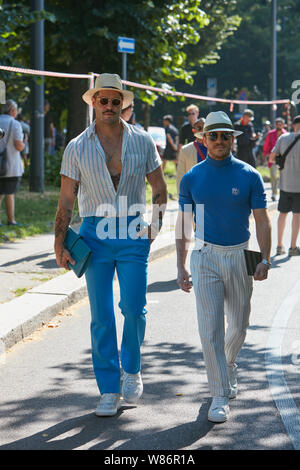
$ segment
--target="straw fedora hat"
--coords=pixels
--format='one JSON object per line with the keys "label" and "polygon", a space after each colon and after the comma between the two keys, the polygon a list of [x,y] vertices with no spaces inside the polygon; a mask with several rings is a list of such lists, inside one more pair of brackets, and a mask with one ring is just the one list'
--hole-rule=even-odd
{"label": "straw fedora hat", "polygon": [[197,138],[202,138],[205,133],[210,132],[224,131],[225,132],[232,132],[233,136],[240,136],[244,132],[235,130],[232,123],[230,119],[226,113],[222,111],[218,111],[216,112],[212,112],[208,114],[205,120],[203,131],[194,134]]}
{"label": "straw fedora hat", "polygon": [[104,73],[99,75],[96,79],[94,88],[89,89],[82,95],[82,99],[89,105],[93,104],[92,103],[92,96],[96,93],[101,90],[115,90],[119,92],[123,97],[123,102],[122,107],[123,109],[129,106],[132,102],[134,98],[134,94],[130,91],[126,90],[123,90],[122,83],[121,79],[120,79],[119,75],[115,74]]}

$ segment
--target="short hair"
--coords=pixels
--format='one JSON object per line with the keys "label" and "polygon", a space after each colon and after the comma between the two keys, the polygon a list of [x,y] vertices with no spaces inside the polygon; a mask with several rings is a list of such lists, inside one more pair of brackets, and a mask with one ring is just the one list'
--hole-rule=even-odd
{"label": "short hair", "polygon": [[10,114],[11,111],[15,109],[16,110],[18,109],[18,105],[17,104],[14,100],[10,99],[11,100],[7,100],[3,107],[3,114]]}
{"label": "short hair", "polygon": [[248,109],[246,109],[243,111],[243,115],[246,115],[253,118],[254,116],[254,112],[250,109],[246,108]]}
{"label": "short hair", "polygon": [[296,115],[298,116],[295,116],[293,120],[293,124],[300,124],[300,115]]}
{"label": "short hair", "polygon": [[163,120],[166,120],[170,122],[170,123],[173,122],[173,116],[171,115],[165,115],[164,117],[163,115]]}
{"label": "short hair", "polygon": [[186,112],[188,112],[194,110],[198,111],[199,113],[199,109],[198,106],[194,105],[196,104],[192,104],[190,105],[186,108]]}

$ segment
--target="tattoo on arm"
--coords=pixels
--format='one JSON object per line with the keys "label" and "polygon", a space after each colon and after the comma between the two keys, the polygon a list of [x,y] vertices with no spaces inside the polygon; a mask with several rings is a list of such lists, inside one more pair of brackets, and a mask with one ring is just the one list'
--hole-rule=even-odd
{"label": "tattoo on arm", "polygon": [[55,238],[64,241],[65,236],[68,228],[71,221],[72,215],[72,210],[68,209],[58,208],[56,216],[55,225]]}
{"label": "tattoo on arm", "polygon": [[79,189],[79,182],[76,182],[74,186],[74,195],[77,197]]}
{"label": "tattoo on arm", "polygon": [[162,194],[158,193],[154,195],[152,199],[152,203],[154,204],[159,203],[157,202],[161,199],[161,195]]}

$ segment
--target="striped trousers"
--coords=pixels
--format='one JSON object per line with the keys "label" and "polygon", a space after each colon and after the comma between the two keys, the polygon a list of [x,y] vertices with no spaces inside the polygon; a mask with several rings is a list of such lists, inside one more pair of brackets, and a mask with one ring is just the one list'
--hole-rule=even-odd
{"label": "striped trousers", "polygon": [[[222,246],[205,243],[203,247],[199,250],[194,249],[191,255],[191,273],[196,300],[199,332],[201,341],[209,386],[212,396],[229,396],[229,384],[227,370],[227,366],[233,366],[246,337],[246,331],[249,324],[250,306],[253,284],[252,277],[248,275],[243,250],[247,248],[248,242],[233,246]],[[225,314],[227,321],[227,327],[225,333]]]}

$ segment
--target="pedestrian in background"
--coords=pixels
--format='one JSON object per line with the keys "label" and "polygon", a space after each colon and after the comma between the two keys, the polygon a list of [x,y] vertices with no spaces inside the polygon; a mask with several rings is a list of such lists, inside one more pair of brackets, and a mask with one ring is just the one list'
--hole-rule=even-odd
{"label": "pedestrian in background", "polygon": [[165,170],[166,165],[167,161],[173,161],[176,169],[177,165],[177,161],[178,139],[178,132],[177,128],[173,124],[173,116],[169,115],[163,116],[163,125],[165,129],[166,137],[166,146],[164,150],[163,157],[163,164],[162,169]]}
{"label": "pedestrian in background", "polygon": [[135,124],[134,113],[133,114],[134,105],[133,100],[126,108],[122,109],[121,116],[122,119],[129,124]]}
{"label": "pedestrian in background", "polygon": [[300,114],[293,119],[293,128],[294,132],[284,134],[279,137],[270,155],[270,161],[274,164],[276,160],[276,155],[282,155],[293,142],[295,143],[286,156],[284,167],[280,172],[280,179],[279,183],[280,191],[278,206],[279,215],[278,220],[278,230],[277,255],[285,254],[285,249],[283,245],[283,237],[288,213],[292,211],[292,230],[290,246],[288,253],[289,256],[300,256],[300,249],[297,245],[297,238],[299,233],[300,219]]}
{"label": "pedestrian in background", "polygon": [[[79,232],[92,251],[92,257],[86,272],[86,278],[91,311],[91,330],[93,366],[101,397],[96,412],[96,416],[111,416],[116,414],[121,404],[120,392],[126,402],[136,403],[143,393],[141,370],[141,346],[145,335],[146,313],[147,270],[150,244],[161,228],[163,213],[160,209],[166,204],[167,197],[166,186],[161,168],[161,161],[152,138],[146,131],[128,124],[120,118],[122,108],[126,108],[133,98],[133,93],[122,88],[122,81],[118,75],[103,73],[96,78],[95,87],[83,94],[83,100],[94,108],[96,119],[86,130],[68,144],[64,152],[61,170],[61,189],[55,226],[55,251],[58,265],[69,269],[66,262],[74,262],[64,247],[64,241],[77,194],[80,216],[84,218]],[[116,270],[120,287],[120,307],[124,320],[120,359],[124,375],[122,387],[114,308],[113,285]],[[145,188],[145,177],[151,186],[154,210],[152,222],[146,233],[142,236],[143,215],[146,211]]]}
{"label": "pedestrian in background", "polygon": [[261,162],[262,166],[265,166],[266,159],[264,154],[263,152],[263,148],[266,136],[271,129],[272,129],[271,123],[268,119],[266,122],[265,120],[260,138],[258,142],[258,146],[259,146],[258,152],[261,156]]}
{"label": "pedestrian in background", "polygon": [[53,155],[55,147],[55,131],[53,119],[52,115],[50,111],[50,103],[47,99],[45,100],[44,101],[44,147],[45,153],[47,153],[51,155]]}
{"label": "pedestrian in background", "polygon": [[29,123],[25,121],[21,113],[19,113],[17,117],[17,121],[20,122],[24,136],[24,139],[25,147],[21,154],[24,163],[24,167],[27,168],[29,163],[29,141],[30,131],[30,127]]}
{"label": "pedestrian in background", "polygon": [[254,154],[253,150],[255,146],[257,138],[253,125],[254,115],[253,111],[249,109],[245,109],[241,118],[234,125],[234,129],[241,132],[240,136],[236,140],[237,149],[236,153],[236,157],[241,160],[247,163],[256,168],[256,163]]}
{"label": "pedestrian in background", "polygon": [[[229,414],[229,398],[235,398],[237,394],[237,371],[236,358],[244,342],[249,321],[252,286],[252,278],[247,272],[244,251],[247,247],[250,235],[249,228],[249,214],[253,211],[257,238],[262,254],[262,262],[257,265],[254,277],[255,281],[267,279],[270,264],[271,226],[266,207],[266,198],[263,181],[259,173],[249,165],[233,157],[231,153],[234,136],[240,135],[241,131],[236,131],[226,113],[221,111],[210,113],[206,118],[203,131],[204,142],[208,150],[207,158],[183,176],[180,186],[178,219],[176,225],[176,241],[178,274],[177,281],[183,291],[190,292],[193,284],[196,300],[199,330],[210,391],[213,398],[208,414],[208,419],[213,422],[225,422]],[[191,266],[192,284],[185,266],[192,228],[193,212],[195,216],[195,232],[196,242],[191,257]],[[225,334],[224,314],[226,314],[228,326]]]}
{"label": "pedestrian in background", "polygon": [[[3,107],[3,113],[0,117],[0,126],[5,132],[5,137],[0,142],[0,151],[2,151],[6,145],[7,158],[6,167],[6,172],[4,176],[0,176],[0,215],[3,197],[4,197],[7,217],[7,225],[19,225],[15,219],[15,195],[18,190],[24,170],[20,152],[24,150],[26,142],[26,136],[24,141],[24,137],[21,125],[16,119],[18,111],[17,103],[13,100],[8,100]],[[0,217],[0,226],[2,221]]]}
{"label": "pedestrian in background", "polygon": [[272,194],[272,201],[276,201],[277,196],[278,182],[278,169],[276,165],[270,161],[269,156],[275,145],[277,141],[280,136],[286,133],[284,126],[285,122],[283,118],[279,117],[275,119],[275,129],[269,131],[266,136],[263,148],[263,153],[268,159],[268,167],[270,170],[270,175]]}
{"label": "pedestrian in background", "polygon": [[188,118],[188,122],[183,125],[180,131],[179,140],[178,151],[178,155],[180,151],[182,146],[186,144],[194,141],[194,139],[193,126],[197,119],[198,119],[199,113],[199,107],[194,104],[190,104],[186,109],[187,116]]}
{"label": "pedestrian in background", "polygon": [[187,144],[182,147],[180,151],[178,160],[176,180],[177,184],[177,191],[179,195],[179,188],[180,182],[184,174],[191,169],[191,168],[205,159],[207,154],[207,148],[203,144],[203,138],[202,133],[205,120],[204,118],[200,118],[193,124],[194,141]]}

